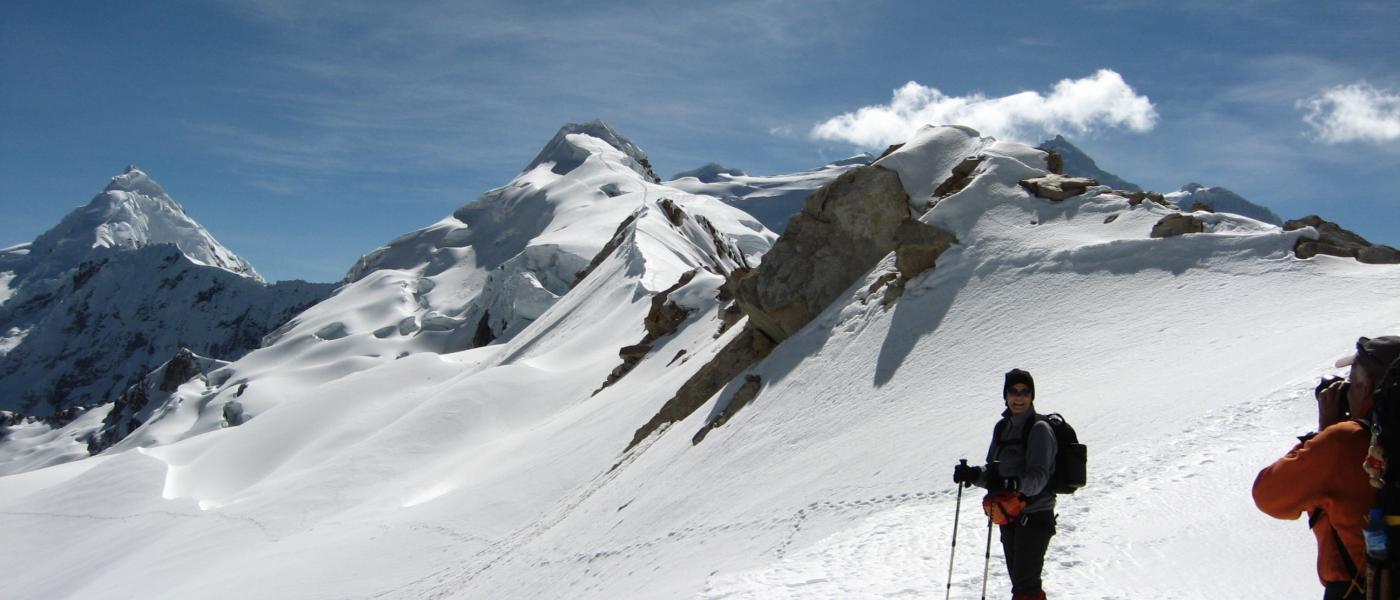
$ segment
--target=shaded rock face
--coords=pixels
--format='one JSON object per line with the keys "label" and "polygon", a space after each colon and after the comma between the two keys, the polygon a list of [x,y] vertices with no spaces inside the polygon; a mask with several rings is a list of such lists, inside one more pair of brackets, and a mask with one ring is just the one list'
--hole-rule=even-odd
{"label": "shaded rock face", "polygon": [[735,286],[734,295],[753,326],[775,341],[786,339],[815,317],[835,298],[895,247],[895,233],[901,223],[909,219],[908,197],[896,172],[877,166],[856,168],[815,192],[797,214],[759,267]]}
{"label": "shaded rock face", "polygon": [[199,368],[196,362],[194,353],[187,348],[181,348],[173,358],[166,364],[165,371],[158,389],[164,392],[173,392],[181,385],[200,373]]}
{"label": "shaded rock face", "polygon": [[1175,213],[1164,217],[1153,226],[1150,237],[1157,238],[1173,237],[1189,233],[1201,233],[1205,231],[1205,223],[1200,219],[1190,215],[1179,213]]}
{"label": "shaded rock face", "polygon": [[1390,246],[1373,244],[1361,236],[1343,228],[1316,215],[1310,215],[1301,219],[1285,221],[1283,227],[1286,232],[1307,227],[1315,228],[1319,234],[1318,240],[1300,239],[1294,247],[1296,257],[1305,259],[1321,254],[1342,257],[1354,258],[1363,263],[1374,264],[1400,264],[1400,251]]}
{"label": "shaded rock face", "polygon": [[937,258],[957,241],[954,235],[942,229],[911,219],[901,223],[895,233],[896,268],[904,279],[910,279],[934,267]]}
{"label": "shaded rock face", "polygon": [[1060,176],[1053,173],[1044,177],[1028,179],[1020,181],[1020,185],[1036,196],[1056,201],[1061,201],[1074,196],[1082,194],[1090,187],[1099,184],[1096,180],[1085,178]]}

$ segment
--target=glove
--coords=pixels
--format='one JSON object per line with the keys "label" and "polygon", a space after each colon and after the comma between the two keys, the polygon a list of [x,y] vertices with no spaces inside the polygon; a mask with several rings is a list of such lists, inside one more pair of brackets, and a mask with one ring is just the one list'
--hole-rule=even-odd
{"label": "glove", "polygon": [[976,484],[981,478],[983,474],[983,469],[979,467],[975,467],[964,464],[960,464],[955,466],[953,477],[954,483],[963,485],[966,487],[970,487]]}
{"label": "glove", "polygon": [[994,492],[1018,492],[1020,484],[1019,479],[1015,477],[1006,477],[1004,478],[996,478],[989,481],[988,490]]}

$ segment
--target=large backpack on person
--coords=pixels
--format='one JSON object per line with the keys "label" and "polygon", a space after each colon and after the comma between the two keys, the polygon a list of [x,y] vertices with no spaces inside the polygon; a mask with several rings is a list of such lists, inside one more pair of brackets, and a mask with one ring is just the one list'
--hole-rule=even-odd
{"label": "large backpack on person", "polygon": [[[1056,494],[1072,494],[1087,484],[1087,447],[1079,442],[1074,428],[1057,412],[1047,414],[1036,414],[1037,420],[1049,423],[1053,431],[1057,446],[1054,470],[1045,489]],[[1032,427],[1025,427],[1020,443],[1027,448]],[[996,439],[1001,439],[1001,429],[1007,421],[1003,420],[994,433]]]}
{"label": "large backpack on person", "polygon": [[1400,597],[1400,359],[1391,364],[1374,392],[1374,422],[1372,426],[1372,448],[1368,463],[1372,464],[1379,445],[1383,464],[1379,481],[1373,477],[1373,485],[1378,485],[1377,506],[1384,517],[1384,526],[1368,526],[1367,538],[1376,534],[1378,529],[1384,532],[1384,551],[1378,552],[1372,549],[1372,540],[1368,538],[1367,569],[1367,600],[1392,600]]}

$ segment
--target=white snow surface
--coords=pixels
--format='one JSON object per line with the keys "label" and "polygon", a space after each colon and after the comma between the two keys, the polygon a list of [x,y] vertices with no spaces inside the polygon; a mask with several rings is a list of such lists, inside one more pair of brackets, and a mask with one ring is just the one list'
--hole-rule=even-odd
{"label": "white snow surface", "polygon": [[195,263],[220,268],[262,282],[261,278],[249,263],[220,244],[147,174],[134,166],[129,166],[123,173],[112,178],[111,183],[85,206],[69,214],[54,228],[35,239],[28,256],[39,268],[51,269],[55,273],[76,266],[92,257],[95,249],[135,249],[158,244],[173,244]]}
{"label": "white snow surface", "polygon": [[[1149,239],[1150,226],[1171,210],[1148,202],[1135,207],[1101,187],[1058,204],[1028,196],[1016,181],[1043,172],[1033,151],[946,130],[923,133],[891,157],[907,189],[921,192],[974,147],[989,155],[971,184],[921,217],[956,232],[959,242],[887,308],[867,289],[894,265],[892,255],[752,371],[764,381],[759,396],[695,446],[691,439],[738,387],[734,382],[697,411],[624,453],[632,434],[740,329],[717,336],[719,303],[708,274],[680,294],[696,312],[622,380],[592,396],[619,360],[616,349],[639,341],[651,296],[710,258],[653,206],[661,189],[636,178],[613,179],[600,164],[587,182],[563,180],[594,162],[595,154],[564,176],[534,169],[521,177],[542,179],[498,193],[551,201],[567,187],[590,200],[563,202],[524,246],[597,250],[626,215],[638,214],[630,239],[516,333],[488,346],[457,352],[431,352],[403,340],[401,327],[375,335],[452,293],[441,276],[470,268],[432,260],[368,270],[334,297],[308,311],[273,343],[214,373],[187,436],[139,449],[0,478],[0,564],[7,565],[7,594],[20,598],[685,598],[730,599],[943,597],[955,503],[950,471],[959,458],[980,459],[999,413],[1002,372],[1018,366],[1036,375],[1038,409],[1065,413],[1090,449],[1090,486],[1059,502],[1060,524],[1046,563],[1046,590],[1057,599],[1317,598],[1313,538],[1301,523],[1275,521],[1254,509],[1249,490],[1256,471],[1287,451],[1315,421],[1312,385],[1360,336],[1400,332],[1400,268],[1326,257],[1297,260],[1289,249],[1311,230],[1290,232],[1231,214],[1210,215],[1207,233]],[[955,597],[972,597],[982,586],[984,525],[972,490],[965,496],[952,582]],[[743,231],[746,222],[701,197],[673,196],[726,232]],[[241,385],[247,424],[215,429],[201,411],[219,411]],[[989,595],[1009,596],[1000,547],[993,543]],[[627,191],[616,198],[595,191],[610,182]],[[419,249],[435,259],[449,248],[427,244]],[[481,253],[455,245],[466,265]]]}

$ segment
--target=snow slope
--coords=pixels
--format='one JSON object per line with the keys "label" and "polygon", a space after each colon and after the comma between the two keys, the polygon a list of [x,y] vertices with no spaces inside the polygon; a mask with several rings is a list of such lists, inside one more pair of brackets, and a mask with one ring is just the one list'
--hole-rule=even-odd
{"label": "snow slope", "polygon": [[[1256,470],[1283,454],[1314,420],[1311,386],[1358,337],[1400,331],[1400,268],[1326,257],[1296,260],[1289,249],[1307,230],[1291,232],[1227,213],[1202,214],[1207,232],[1154,240],[1148,232],[1170,209],[1148,202],[1135,205],[1101,187],[1057,204],[1028,196],[1018,180],[1043,173],[1042,154],[958,128],[925,130],[887,160],[917,203],[967,150],[986,154],[971,184],[920,217],[957,234],[959,242],[887,308],[868,286],[894,267],[892,255],[752,371],[764,381],[758,397],[696,445],[691,438],[734,395],[736,381],[699,410],[624,453],[630,435],[739,330],[720,331],[719,275],[701,273],[682,295],[693,312],[618,383],[592,394],[618,361],[617,349],[640,340],[651,296],[693,268],[714,267],[718,258],[659,208],[652,184],[623,188],[617,216],[636,215],[632,229],[608,230],[600,240],[621,239],[591,273],[515,333],[486,346],[441,354],[373,335],[371,327],[412,311],[397,303],[425,267],[373,269],[297,321],[277,342],[213,373],[203,409],[213,415],[241,384],[249,421],[231,429],[194,425],[134,450],[0,478],[0,514],[8,538],[0,553],[22,598],[137,596],[145,598],[849,598],[938,597],[944,591],[955,498],[949,472],[959,457],[980,458],[1000,409],[1001,373],[1014,365],[1036,374],[1039,409],[1066,413],[1090,448],[1090,487],[1062,500],[1046,578],[1047,591],[1059,598],[1316,598],[1312,537],[1301,524],[1274,521],[1255,511],[1248,491]],[[983,524],[968,493],[952,583],[957,597],[970,597],[981,588]],[[745,220],[711,198],[676,196],[683,209],[708,216],[728,235],[743,233]],[[1008,596],[999,549],[994,547],[990,594]],[[605,203],[592,186],[579,184],[568,208]],[[318,337],[333,313],[342,314],[344,335]],[[601,146],[564,178],[611,155]],[[562,245],[572,226],[541,234]]]}

